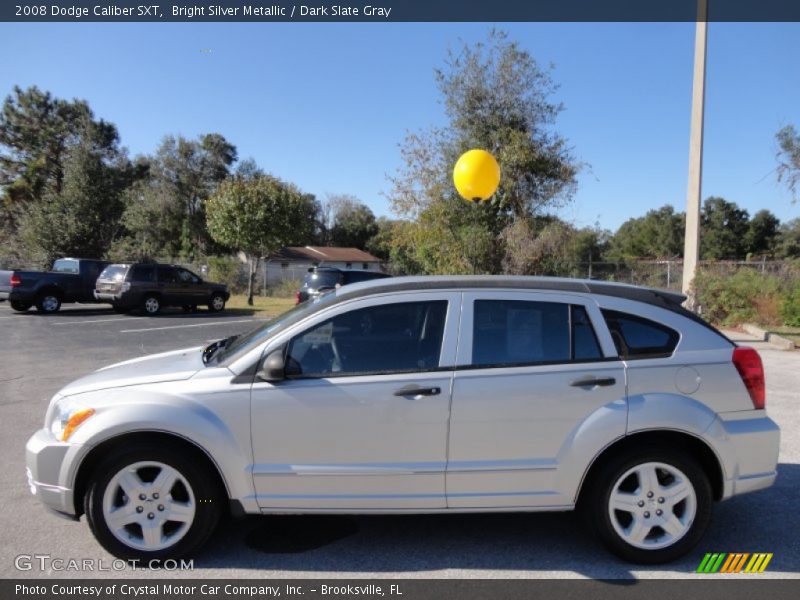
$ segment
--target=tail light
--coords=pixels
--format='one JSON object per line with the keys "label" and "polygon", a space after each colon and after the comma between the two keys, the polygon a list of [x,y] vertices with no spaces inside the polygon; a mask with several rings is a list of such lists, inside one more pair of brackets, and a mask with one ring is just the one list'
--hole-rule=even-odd
{"label": "tail light", "polygon": [[296,291],[294,295],[295,300],[295,304],[299,304],[301,301],[301,296],[299,291]]}
{"label": "tail light", "polygon": [[20,278],[17,274],[12,274],[9,281],[11,286],[14,287],[21,285],[22,282]]}
{"label": "tail light", "polygon": [[733,353],[733,362],[747,390],[756,409],[764,409],[766,397],[765,390],[765,379],[762,361],[756,350],[750,347],[736,347]]}

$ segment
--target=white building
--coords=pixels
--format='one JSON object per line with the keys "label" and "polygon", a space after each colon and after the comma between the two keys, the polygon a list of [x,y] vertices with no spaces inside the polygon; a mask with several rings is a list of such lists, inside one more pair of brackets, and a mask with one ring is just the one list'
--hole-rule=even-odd
{"label": "white building", "polygon": [[381,260],[367,252],[356,248],[304,246],[306,247],[284,247],[265,261],[262,275],[266,286],[273,285],[286,280],[295,280],[302,279],[310,268],[317,266],[333,267],[343,269],[365,270],[383,272]]}

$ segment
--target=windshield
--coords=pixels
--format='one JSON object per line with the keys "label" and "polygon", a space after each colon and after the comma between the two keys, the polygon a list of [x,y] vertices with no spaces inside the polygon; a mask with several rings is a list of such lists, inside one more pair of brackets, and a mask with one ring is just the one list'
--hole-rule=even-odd
{"label": "windshield", "polygon": [[71,259],[60,259],[53,262],[52,272],[62,273],[79,274],[79,264],[77,260]]}
{"label": "windshield", "polygon": [[331,304],[336,296],[335,294],[329,294],[304,302],[298,305],[245,334],[238,337],[233,340],[216,354],[214,362],[218,364],[235,358],[247,352],[254,347],[265,341],[273,335],[323,308],[327,305]]}
{"label": "windshield", "polygon": [[316,271],[306,275],[303,287],[311,290],[323,288],[333,288],[336,284],[340,282],[341,274],[337,271]]}

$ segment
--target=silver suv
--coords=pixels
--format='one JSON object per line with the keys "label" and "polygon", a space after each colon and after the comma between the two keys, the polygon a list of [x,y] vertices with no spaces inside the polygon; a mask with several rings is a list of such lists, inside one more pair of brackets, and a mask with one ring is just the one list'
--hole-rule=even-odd
{"label": "silver suv", "polygon": [[145,559],[173,557],[193,552],[210,537],[222,513],[426,513],[581,510],[600,540],[619,557],[652,564],[676,559],[697,544],[710,519],[713,502],[770,486],[775,479],[780,430],[765,414],[764,374],[758,353],[733,343],[680,305],[684,297],[670,292],[592,281],[513,277],[419,277],[388,279],[348,286],[299,306],[247,334],[200,347],[139,358],[100,369],[64,387],[51,401],[44,426],[27,443],[28,477],[32,492],[48,507],[77,519],[83,513],[99,543],[116,556]]}

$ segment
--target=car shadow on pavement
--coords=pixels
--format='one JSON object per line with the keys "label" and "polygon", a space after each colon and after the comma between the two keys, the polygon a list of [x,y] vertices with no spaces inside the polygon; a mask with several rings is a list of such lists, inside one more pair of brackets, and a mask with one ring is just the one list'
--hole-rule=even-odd
{"label": "car shadow on pavement", "polygon": [[698,546],[685,557],[667,565],[643,566],[631,565],[610,554],[588,533],[576,513],[522,513],[384,516],[298,515],[254,517],[225,521],[216,537],[196,559],[195,568],[217,567],[292,572],[302,574],[323,572],[361,574],[389,572],[426,574],[447,569],[452,574],[465,569],[484,576],[501,576],[508,571],[523,571],[532,576],[549,577],[553,571],[567,571],[584,577],[632,580],[637,570],[691,577],[706,552],[774,552],[768,572],[797,573],[800,568],[800,547],[795,536],[800,529],[800,512],[796,510],[797,491],[800,487],[800,464],[780,464],[778,478],[774,487],[716,504],[711,525]]}

